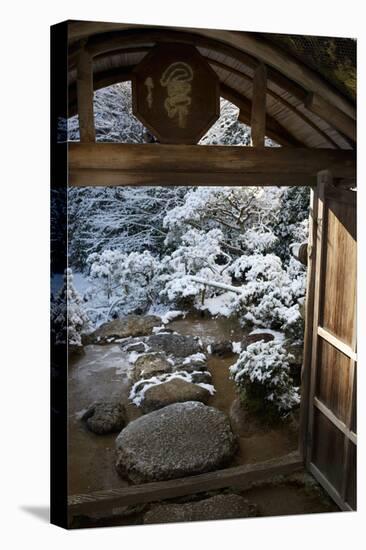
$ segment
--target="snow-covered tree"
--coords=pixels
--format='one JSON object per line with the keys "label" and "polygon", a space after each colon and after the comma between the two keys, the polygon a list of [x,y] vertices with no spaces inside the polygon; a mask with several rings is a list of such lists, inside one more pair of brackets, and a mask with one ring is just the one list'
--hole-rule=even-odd
{"label": "snow-covered tree", "polygon": [[308,239],[308,221],[309,215],[310,193],[308,187],[287,187],[281,192],[280,207],[278,210],[276,222],[273,226],[273,231],[277,239],[275,248],[275,252],[280,256],[283,261],[288,262],[291,254],[290,248],[292,244],[296,242],[300,243]]}
{"label": "snow-covered tree", "polygon": [[56,344],[64,344],[67,342],[70,347],[76,348],[82,346],[81,337],[82,333],[87,332],[91,329],[90,320],[86,312],[83,301],[80,295],[76,290],[73,283],[73,277],[72,270],[69,268],[65,270],[64,282],[51,305],[52,325]]}
{"label": "snow-covered tree", "polygon": [[90,266],[90,281],[92,285],[85,295],[86,300],[90,302],[88,312],[95,323],[107,320],[116,316],[131,313],[143,313],[153,304],[157,302],[163,279],[160,279],[161,269],[159,261],[148,251],[125,254],[117,250],[105,250],[100,254],[94,253],[89,256],[87,261]]}

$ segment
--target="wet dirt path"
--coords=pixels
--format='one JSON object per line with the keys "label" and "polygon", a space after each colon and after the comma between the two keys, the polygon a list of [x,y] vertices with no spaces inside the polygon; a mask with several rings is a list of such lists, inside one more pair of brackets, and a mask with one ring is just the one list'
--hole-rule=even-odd
{"label": "wet dirt path", "polygon": [[[90,404],[97,400],[121,398],[124,403],[128,403],[128,393],[127,374],[129,366],[127,355],[122,352],[117,344],[101,346],[86,346],[84,355],[69,363],[69,391],[68,395],[69,409],[69,494],[88,493],[92,491],[122,487],[128,484],[118,476],[114,465],[115,439],[118,434],[99,436],[88,431],[81,419],[82,414]],[[243,437],[237,432],[240,449],[233,464],[252,463],[284,455],[297,447],[296,434],[289,434],[288,430],[278,429],[263,432],[259,431],[250,436]],[[184,335],[199,336],[205,348],[214,342],[231,341],[241,341],[246,333],[237,322],[225,319],[203,318],[196,314],[170,323],[168,327]],[[216,407],[224,412],[229,416],[233,401],[237,398],[235,386],[229,375],[229,367],[236,361],[237,355],[233,354],[228,357],[220,357],[216,355],[209,355],[207,364],[216,392],[210,399],[208,405]],[[141,412],[133,405],[128,405],[128,416],[130,421],[139,416]]]}

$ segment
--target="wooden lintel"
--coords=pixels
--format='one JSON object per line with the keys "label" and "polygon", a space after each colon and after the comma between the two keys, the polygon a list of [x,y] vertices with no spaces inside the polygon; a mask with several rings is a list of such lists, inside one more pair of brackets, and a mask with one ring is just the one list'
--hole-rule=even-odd
{"label": "wooden lintel", "polygon": [[335,106],[324,99],[318,94],[314,93],[309,93],[306,99],[305,104],[307,109],[326,121],[334,128],[335,128],[344,134],[344,135],[352,140],[352,142],[356,142],[356,121]]}
{"label": "wooden lintel", "polygon": [[270,479],[278,475],[288,474],[302,469],[303,463],[298,452],[296,451],[282,457],[254,464],[243,465],[207,473],[167,481],[153,482],[117,489],[98,491],[92,493],[70,496],[68,500],[68,509],[70,517],[95,512],[111,512],[113,508],[168,499],[229,487],[234,487],[242,489],[248,488],[254,482]]}
{"label": "wooden lintel", "polygon": [[253,147],[264,147],[265,141],[266,119],[266,99],[267,75],[266,66],[261,62],[254,71],[253,82],[252,107],[251,114],[251,135]]}
{"label": "wooden lintel", "polygon": [[287,148],[265,148],[261,149],[246,147],[153,144],[75,143],[69,143],[69,186],[102,185],[201,185],[314,185],[317,172],[329,168],[336,177],[346,179],[355,179],[355,152],[350,150]]}
{"label": "wooden lintel", "polygon": [[69,173],[69,185],[76,187],[109,186],[147,186],[156,185],[160,186],[179,185],[185,186],[194,185],[216,186],[220,185],[241,186],[259,186],[263,187],[274,186],[308,186],[312,187],[316,185],[316,177],[299,175],[295,176],[284,174],[273,174],[269,175],[257,174],[231,174],[229,177],[226,173],[198,172],[200,173],[182,172],[153,172],[149,173],[115,170],[97,170],[71,169]]}
{"label": "wooden lintel", "polygon": [[79,120],[80,136],[80,141],[84,143],[95,142],[95,127],[94,122],[93,99],[94,90],[93,89],[93,61],[90,55],[85,48],[82,48],[79,53],[77,65],[77,78],[76,85]]}

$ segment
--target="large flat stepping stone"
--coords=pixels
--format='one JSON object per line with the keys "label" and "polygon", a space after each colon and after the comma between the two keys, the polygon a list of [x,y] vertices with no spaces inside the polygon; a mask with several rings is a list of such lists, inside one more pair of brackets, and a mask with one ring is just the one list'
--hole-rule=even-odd
{"label": "large flat stepping stone", "polygon": [[191,502],[180,504],[170,503],[153,505],[144,515],[144,524],[168,523],[178,522],[197,521],[241,518],[258,516],[256,506],[238,494],[221,494],[195,502]]}
{"label": "large flat stepping stone", "polygon": [[99,401],[92,404],[87,410],[82,417],[82,419],[86,424],[89,430],[99,435],[117,432],[123,429],[126,423],[126,415],[124,407],[121,403],[114,401]]}
{"label": "large flat stepping stone", "polygon": [[154,327],[160,324],[160,318],[152,315],[143,316],[135,315],[131,315],[108,322],[103,324],[92,333],[84,337],[84,344],[102,344],[109,343],[115,340],[129,337],[146,336],[151,334]]}
{"label": "large flat stepping stone", "polygon": [[145,415],[129,423],[116,439],[116,466],[119,473],[136,483],[173,479],[219,469],[227,465],[233,457],[237,447],[235,438],[226,415],[218,410],[195,401],[190,401],[185,403],[176,403]]}
{"label": "large flat stepping stone", "polygon": [[172,365],[166,358],[165,354],[161,353],[146,353],[137,358],[135,362],[130,369],[129,374],[129,381],[133,384],[142,379],[148,379],[155,376],[168,373],[172,371]]}
{"label": "large flat stepping stone", "polygon": [[201,351],[201,345],[199,339],[195,337],[182,335],[173,333],[158,333],[149,337],[146,343],[153,351],[163,351],[168,354],[172,354],[176,357],[186,357],[197,353]]}
{"label": "large flat stepping stone", "polygon": [[192,401],[198,401],[206,404],[210,396],[210,392],[206,389],[193,383],[188,382],[180,378],[173,378],[172,380],[153,386],[146,390],[141,405],[142,408],[145,413],[153,411],[174,403]]}

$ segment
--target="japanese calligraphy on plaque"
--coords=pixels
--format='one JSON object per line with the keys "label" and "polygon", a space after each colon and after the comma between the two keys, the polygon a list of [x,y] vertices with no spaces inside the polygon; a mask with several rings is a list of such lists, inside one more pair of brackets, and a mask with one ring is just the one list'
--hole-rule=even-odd
{"label": "japanese calligraphy on plaque", "polygon": [[161,143],[197,143],[200,139],[218,118],[220,109],[219,96],[219,84],[217,76],[206,61],[193,46],[175,43],[158,45],[134,68],[132,81],[133,93],[133,113],[157,138]]}

